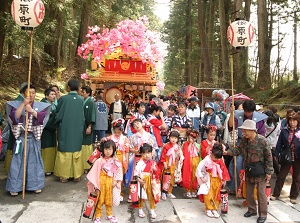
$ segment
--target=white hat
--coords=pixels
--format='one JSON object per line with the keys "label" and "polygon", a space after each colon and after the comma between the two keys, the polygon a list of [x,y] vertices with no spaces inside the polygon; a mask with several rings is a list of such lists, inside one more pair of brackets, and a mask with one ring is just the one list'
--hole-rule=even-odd
{"label": "white hat", "polygon": [[259,105],[256,105],[256,111],[258,111],[262,109],[263,108]]}
{"label": "white hat", "polygon": [[242,125],[243,126],[241,126],[237,128],[248,130],[252,130],[256,131],[257,130],[256,127],[256,123],[252,120],[247,119],[247,120],[244,121]]}

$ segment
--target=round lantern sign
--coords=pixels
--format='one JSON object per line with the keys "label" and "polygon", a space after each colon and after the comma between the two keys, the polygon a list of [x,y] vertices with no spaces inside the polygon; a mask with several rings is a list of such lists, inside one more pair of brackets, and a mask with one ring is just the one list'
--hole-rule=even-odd
{"label": "round lantern sign", "polygon": [[38,26],[43,21],[45,13],[45,8],[43,2],[40,0],[13,0],[12,2],[11,9],[11,13],[14,20],[19,26],[29,29],[31,29]]}
{"label": "round lantern sign", "polygon": [[243,20],[238,20],[232,23],[231,23],[227,30],[227,37],[230,44],[231,45],[234,47],[246,47],[253,41],[254,33],[254,29],[251,23],[247,21]]}

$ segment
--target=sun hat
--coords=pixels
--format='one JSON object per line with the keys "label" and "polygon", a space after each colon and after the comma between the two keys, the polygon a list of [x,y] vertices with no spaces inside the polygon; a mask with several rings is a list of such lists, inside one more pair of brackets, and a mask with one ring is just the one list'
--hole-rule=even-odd
{"label": "sun hat", "polygon": [[256,131],[257,130],[256,127],[256,123],[252,120],[247,119],[247,120],[244,121],[242,125],[243,126],[241,126],[237,128],[248,130],[252,130]]}

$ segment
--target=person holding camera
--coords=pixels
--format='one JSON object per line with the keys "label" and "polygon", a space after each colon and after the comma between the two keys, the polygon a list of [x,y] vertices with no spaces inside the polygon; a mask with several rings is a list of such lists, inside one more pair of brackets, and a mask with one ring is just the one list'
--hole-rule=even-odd
{"label": "person holding camera", "polygon": [[[248,119],[243,122],[243,124],[238,128],[242,129],[243,136],[239,145],[238,148],[231,148],[226,151],[224,151],[223,155],[230,155],[232,156],[241,154],[244,160],[246,188],[246,198],[248,205],[248,211],[243,215],[246,217],[256,216],[258,211],[259,216],[256,223],[264,223],[267,218],[267,200],[265,192],[266,184],[269,182],[274,171],[272,158],[271,147],[268,140],[263,136],[257,134],[256,123],[253,121]],[[256,202],[254,198],[254,190],[255,184],[257,187],[258,209],[257,211]]]}

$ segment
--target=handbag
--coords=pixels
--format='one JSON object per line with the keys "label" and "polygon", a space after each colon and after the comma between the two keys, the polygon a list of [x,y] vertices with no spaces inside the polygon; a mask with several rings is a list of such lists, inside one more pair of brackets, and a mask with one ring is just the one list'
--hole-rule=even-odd
{"label": "handbag", "polygon": [[[252,162],[248,164],[245,166],[245,170],[249,175],[251,177],[258,177],[266,174],[265,173],[264,163],[260,161],[258,162]],[[248,150],[248,146],[246,147],[247,149],[247,161],[248,159],[248,155],[249,157]]]}
{"label": "handbag", "polygon": [[293,143],[295,136],[295,135],[294,133],[292,140],[289,144],[288,147],[283,146],[283,147],[280,152],[279,155],[278,159],[278,163],[281,165],[285,165],[291,163],[292,158],[291,151],[291,144]]}
{"label": "handbag", "polygon": [[250,163],[245,166],[245,169],[250,176],[251,177],[258,177],[264,175],[265,175],[265,169],[263,164],[260,160],[259,162],[254,162]]}

